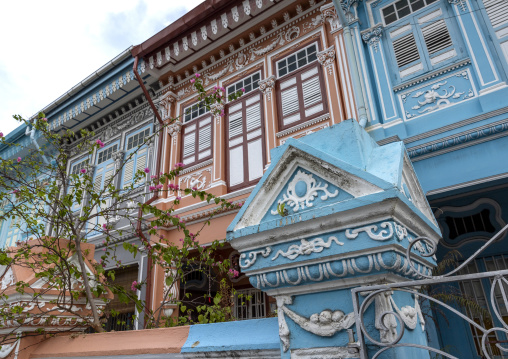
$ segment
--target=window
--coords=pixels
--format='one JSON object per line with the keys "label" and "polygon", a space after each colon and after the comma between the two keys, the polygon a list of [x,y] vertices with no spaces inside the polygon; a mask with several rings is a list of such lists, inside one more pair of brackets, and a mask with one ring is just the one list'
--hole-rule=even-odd
{"label": "window", "polygon": [[452,240],[463,234],[478,232],[485,232],[493,234],[495,232],[495,228],[491,222],[490,217],[490,212],[488,209],[484,209],[480,212],[472,215],[461,217],[457,217],[445,216],[445,222],[449,230],[448,238]]}
{"label": "window", "polygon": [[390,24],[412,13],[417,11],[430,4],[438,0],[400,0],[390,5],[389,5],[381,10],[385,24],[386,25]]}
{"label": "window", "polygon": [[263,110],[262,95],[258,91],[247,96],[242,97],[229,106],[227,117],[227,135],[228,183],[230,190],[235,189],[252,184],[263,176],[264,160],[264,149]]}
{"label": "window", "polygon": [[245,91],[244,95],[259,87],[260,73],[261,72],[256,72],[256,73],[243,79],[239,81],[234,84],[227,87],[227,94],[228,96],[235,93],[239,91],[243,88]]}
{"label": "window", "polygon": [[185,107],[184,114],[184,123],[186,123],[195,119],[209,112],[209,108],[206,107],[204,101],[197,103],[186,108]]}
{"label": "window", "polygon": [[277,62],[277,72],[279,78],[297,70],[298,69],[303,67],[317,59],[317,44],[315,43]]}
{"label": "window", "polygon": [[127,141],[127,145],[126,150],[128,151],[143,144],[145,140],[145,138],[149,136],[150,134],[150,128],[148,128],[130,137],[129,137]]}
{"label": "window", "polygon": [[308,120],[323,114],[327,111],[326,101],[324,100],[326,96],[322,76],[322,70],[320,64],[316,62],[297,71],[291,76],[285,77],[277,83],[279,128],[282,130],[290,127],[294,125]]}
{"label": "window", "polygon": [[118,146],[116,145],[113,146],[110,146],[110,147],[98,153],[98,157],[97,164],[100,164],[112,158],[113,153],[117,152]]}
{"label": "window", "polygon": [[[111,155],[118,149],[118,143],[111,145],[99,152],[97,158],[97,167],[96,165],[93,181],[93,187],[96,194],[102,193],[102,198],[100,199],[105,201],[105,203],[100,205],[98,204],[93,208],[91,214],[93,214],[109,208],[111,204],[111,197],[104,189],[111,184],[115,185],[113,178],[115,175],[115,164]],[[99,227],[106,222],[104,217],[100,216],[94,218],[94,223],[91,223],[91,229],[96,226]],[[91,231],[91,235],[96,235],[98,232]]]}
{"label": "window", "polygon": [[[234,314],[237,319],[241,320],[246,319],[266,318],[266,294],[260,290],[256,289],[246,289],[244,290],[237,290],[235,297]],[[246,297],[251,297],[248,301]]]}
{"label": "window", "polygon": [[450,32],[449,27],[453,25],[453,19],[447,19],[447,9],[434,6],[428,9],[409,21],[398,26],[391,26],[391,30],[387,36],[391,42],[395,62],[397,63],[398,69],[395,75],[396,80],[405,80],[411,76],[415,76],[425,71],[431,70],[434,66],[446,64],[457,59],[457,51],[460,47],[461,43],[459,39],[452,39]]}
{"label": "window", "polygon": [[[208,159],[212,157],[212,119],[209,111],[201,107],[201,103],[188,107],[185,111],[185,122],[183,127],[182,146],[182,161],[186,166]],[[189,108],[193,109],[192,112],[188,113]],[[187,120],[189,115],[192,120]]]}
{"label": "window", "polygon": [[[131,185],[135,175],[138,170],[144,170],[148,164],[148,148],[146,144],[144,144],[145,140],[151,133],[151,125],[150,127],[143,129],[136,133],[126,138],[126,153],[125,157],[127,162],[124,164],[122,178],[122,186],[126,187]],[[145,179],[143,178],[139,183],[144,183]]]}
{"label": "window", "polygon": [[87,167],[89,161],[87,159],[72,165],[71,170],[71,174],[79,174],[81,170]]}

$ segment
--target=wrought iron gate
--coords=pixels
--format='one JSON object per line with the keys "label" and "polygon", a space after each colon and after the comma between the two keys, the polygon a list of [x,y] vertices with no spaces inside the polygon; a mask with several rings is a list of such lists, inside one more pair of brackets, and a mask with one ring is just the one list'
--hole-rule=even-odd
{"label": "wrought iron gate", "polygon": [[[459,266],[445,275],[437,276],[430,276],[418,271],[411,259],[411,249],[420,242],[424,242],[429,250],[423,257],[431,257],[435,255],[437,248],[427,237],[416,238],[406,250],[406,257],[413,270],[419,273],[421,277],[425,279],[380,285],[359,287],[352,289],[353,302],[356,324],[357,341],[355,342],[351,331],[349,347],[351,351],[356,351],[361,359],[376,358],[383,353],[393,348],[402,347],[410,347],[422,349],[441,355],[446,358],[458,359],[457,357],[438,349],[413,343],[401,343],[404,333],[404,324],[407,320],[398,308],[383,311],[376,316],[376,321],[380,326],[380,332],[389,332],[390,328],[385,324],[396,321],[399,325],[392,335],[382,335],[378,341],[366,330],[364,314],[367,309],[374,301],[377,296],[397,291],[412,293],[415,297],[415,307],[419,305],[418,298],[426,299],[435,304],[441,306],[468,323],[477,335],[473,338],[477,341],[477,349],[483,357],[489,359],[508,358],[508,347],[502,345],[504,341],[492,341],[492,336],[496,333],[508,334],[508,324],[503,316],[499,304],[500,300],[504,306],[504,311],[508,313],[508,269],[461,275],[457,275],[478,257],[488,247],[502,237],[504,233],[508,231],[508,224]],[[456,282],[472,281],[490,278],[491,282],[490,296],[491,308],[500,326],[496,327],[493,320],[491,328],[471,317],[470,313],[465,314],[459,310],[417,289],[427,286]],[[369,357],[366,344],[372,344],[378,346],[378,351]],[[360,301],[362,295],[364,300]]]}

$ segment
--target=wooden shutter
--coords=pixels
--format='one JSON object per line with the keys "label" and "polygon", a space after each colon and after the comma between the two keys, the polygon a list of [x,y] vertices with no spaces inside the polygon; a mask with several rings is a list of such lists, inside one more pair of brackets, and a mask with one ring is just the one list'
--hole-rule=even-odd
{"label": "wooden shutter", "polygon": [[422,27],[422,31],[425,43],[427,47],[429,54],[432,55],[453,45],[444,19],[436,21],[429,25]]}
{"label": "wooden shutter", "polygon": [[413,33],[408,34],[398,39],[393,41],[393,45],[396,61],[399,68],[409,64],[420,59],[420,57]]}
{"label": "wooden shutter", "polygon": [[188,164],[192,163],[196,161],[195,149],[196,137],[196,123],[186,126],[184,131],[183,142],[183,163]]}
{"label": "wooden shutter", "polygon": [[211,124],[211,118],[209,117],[199,121],[199,125],[198,148],[198,161],[206,158],[211,156],[212,131]]}
{"label": "wooden shutter", "polygon": [[243,98],[236,104],[230,107],[228,113],[228,186],[232,188],[250,184],[254,181],[263,176],[264,156],[264,144],[262,124],[262,97],[260,93],[254,93],[253,95]]}
{"label": "wooden shutter", "polygon": [[[142,171],[147,167],[147,158],[148,154],[146,153],[147,151],[146,149],[138,153],[136,160],[136,167],[135,172]],[[142,183],[145,181],[146,177],[146,175],[144,179],[143,177],[140,182]]]}
{"label": "wooden shutter", "polygon": [[488,16],[493,28],[497,28],[497,27],[507,23],[508,21],[508,8],[507,4],[505,0],[484,0],[484,5]]}
{"label": "wooden shutter", "polygon": [[302,83],[303,101],[305,113],[305,117],[307,118],[315,114],[323,111],[324,106],[323,101],[323,97],[321,91],[321,86],[318,68],[314,67],[309,70],[302,73],[301,76]]}
{"label": "wooden shutter", "polygon": [[128,186],[132,182],[134,174],[134,159],[130,159],[124,166],[123,185],[124,187]]}
{"label": "wooden shutter", "polygon": [[280,131],[299,123],[312,119],[325,113],[327,109],[326,104],[324,100],[326,95],[324,91],[320,64],[316,62],[297,71],[292,75],[282,78],[278,84],[278,95],[280,100],[279,111]]}

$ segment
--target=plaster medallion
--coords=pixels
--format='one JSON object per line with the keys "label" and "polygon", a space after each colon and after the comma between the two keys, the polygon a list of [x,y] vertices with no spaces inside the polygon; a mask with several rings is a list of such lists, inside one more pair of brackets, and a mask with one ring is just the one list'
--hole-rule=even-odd
{"label": "plaster medallion", "polygon": [[[239,264],[242,269],[251,267],[257,260],[257,255],[259,254],[266,258],[268,256],[269,256],[272,250],[271,247],[267,247],[263,250],[253,251],[249,253],[248,254],[248,260],[247,258],[247,254],[243,252],[240,256],[240,259]],[[242,265],[242,261],[243,259],[244,263]]]}

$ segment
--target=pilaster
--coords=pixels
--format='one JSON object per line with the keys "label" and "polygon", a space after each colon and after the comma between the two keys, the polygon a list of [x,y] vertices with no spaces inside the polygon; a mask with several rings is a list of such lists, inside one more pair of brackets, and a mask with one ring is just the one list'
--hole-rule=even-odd
{"label": "pilaster", "polygon": [[370,55],[376,80],[379,99],[380,99],[381,111],[384,123],[396,120],[400,118],[395,101],[394,95],[389,77],[389,71],[382,44],[382,34],[383,28],[381,24],[379,24],[361,33],[364,41],[368,46],[369,55]]}
{"label": "pilaster", "polygon": [[[264,97],[264,101],[266,110],[265,125],[265,133],[267,134],[266,138],[268,146],[268,149],[271,149],[277,146],[275,138],[275,133],[277,132],[277,128],[276,124],[277,120],[276,112],[277,114],[276,102],[274,99],[274,89],[276,80],[275,75],[271,75],[271,76],[259,81],[259,90],[263,93]],[[270,150],[267,150],[266,153],[266,163],[268,164],[271,162],[270,157]]]}
{"label": "pilaster", "polygon": [[224,103],[215,103],[210,106],[211,108],[213,127],[213,171],[212,182],[226,184],[226,171],[225,146],[226,140],[224,137],[225,131],[224,108]]}
{"label": "pilaster", "polygon": [[345,118],[341,104],[341,95],[337,81],[337,70],[335,60],[336,54],[335,45],[332,45],[324,50],[317,53],[318,62],[322,65],[327,88],[327,99],[329,106],[330,114],[334,124],[340,122]]}

